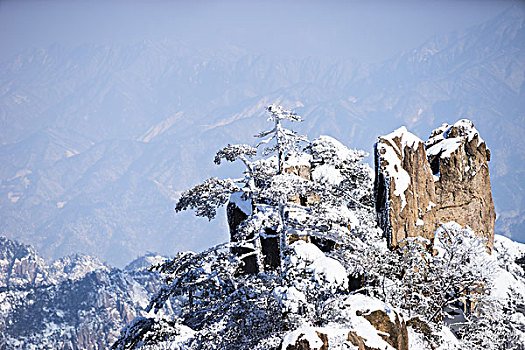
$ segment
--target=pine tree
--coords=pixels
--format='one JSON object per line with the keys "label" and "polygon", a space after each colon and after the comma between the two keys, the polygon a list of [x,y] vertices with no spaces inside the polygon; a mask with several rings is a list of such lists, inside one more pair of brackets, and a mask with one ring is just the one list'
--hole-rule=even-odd
{"label": "pine tree", "polygon": [[[198,215],[210,219],[216,218],[218,208],[230,202],[242,208],[244,219],[235,229],[235,239],[200,253],[181,253],[172,260],[154,268],[165,278],[166,285],[152,300],[148,309],[153,317],[137,319],[124,330],[121,339],[114,345],[116,349],[155,346],[185,332],[189,326],[193,332],[185,344],[189,348],[221,348],[221,344],[230,348],[258,348],[278,347],[284,328],[303,321],[319,322],[325,318],[323,301],[348,290],[347,267],[337,260],[341,257],[332,251],[335,244],[356,248],[369,231],[360,226],[372,217],[371,198],[371,169],[361,162],[366,153],[348,149],[334,139],[324,136],[312,142],[283,126],[282,121],[301,121],[298,115],[279,106],[272,105],[267,108],[269,120],[274,122],[273,128],[256,135],[264,139],[254,147],[247,145],[229,145],[218,151],[214,159],[215,163],[240,161],[246,166],[242,177],[234,179],[211,178],[183,193],[176,206],[176,211],[191,209]],[[279,265],[277,270],[266,269],[262,262],[262,240],[278,239]],[[177,317],[167,318],[161,313],[166,303],[179,304],[181,312]],[[257,267],[256,274],[241,273],[247,259],[256,255]],[[299,174],[297,170],[297,159],[307,161],[308,174]],[[315,253],[315,260],[300,254],[305,250]],[[305,240],[315,242],[324,252]],[[262,147],[262,154],[258,157],[258,148]]]}

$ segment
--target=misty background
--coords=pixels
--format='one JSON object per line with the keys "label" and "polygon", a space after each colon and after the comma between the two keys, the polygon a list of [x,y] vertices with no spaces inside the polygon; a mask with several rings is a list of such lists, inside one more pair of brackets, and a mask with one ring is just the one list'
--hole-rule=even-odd
{"label": "misty background", "polygon": [[229,238],[223,212],[213,222],[193,217],[192,213],[175,214],[172,207],[180,192],[211,176],[238,176],[241,166],[213,166],[214,153],[228,143],[254,143],[253,135],[267,127],[264,106],[275,101],[294,109],[307,120],[295,128],[313,138],[323,133],[336,137],[348,146],[371,151],[377,137],[403,125],[423,139],[444,122],[452,123],[463,117],[472,119],[493,154],[489,165],[497,214],[497,232],[525,243],[524,163],[525,151],[525,59],[524,2],[514,1],[327,1],[228,1],[224,2],[140,1],[0,1],[0,210],[0,234],[33,245],[49,259],[76,252],[89,253],[120,267],[149,250],[170,255],[182,250],[200,250]]}

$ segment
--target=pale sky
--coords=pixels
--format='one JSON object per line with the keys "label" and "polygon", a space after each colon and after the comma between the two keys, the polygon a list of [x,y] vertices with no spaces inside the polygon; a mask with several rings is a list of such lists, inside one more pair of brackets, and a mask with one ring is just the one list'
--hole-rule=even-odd
{"label": "pale sky", "polygon": [[434,35],[443,34],[482,22],[513,5],[523,6],[524,2],[514,1],[277,1],[81,1],[22,1],[0,0],[0,61],[8,58],[24,49],[46,47],[54,43],[72,45],[89,43],[100,44],[131,44],[144,40],[160,40],[165,39],[183,41],[191,47],[222,48],[229,45],[237,46],[255,54],[268,53],[303,56],[337,56],[357,59],[363,62],[379,61],[390,57],[397,52],[414,48]]}

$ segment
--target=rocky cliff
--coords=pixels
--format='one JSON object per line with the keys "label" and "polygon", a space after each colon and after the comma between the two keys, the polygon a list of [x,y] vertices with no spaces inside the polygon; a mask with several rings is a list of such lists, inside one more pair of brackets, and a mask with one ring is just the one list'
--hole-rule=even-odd
{"label": "rocky cliff", "polygon": [[380,138],[375,146],[376,179],[375,183],[376,203],[376,210],[378,214],[378,222],[384,231],[390,246],[397,246],[400,241],[407,237],[422,236],[428,239],[432,239],[436,228],[435,211],[436,195],[431,170],[427,158],[424,142],[406,130],[404,126],[389,134]]}
{"label": "rocky cliff", "polygon": [[471,121],[463,119],[452,125],[444,124],[439,128],[435,129],[426,143],[428,158],[432,167],[432,172],[435,179],[435,188],[437,199],[436,218],[438,222],[455,221],[462,225],[468,225],[481,237],[486,239],[489,250],[493,250],[495,221],[496,216],[492,196],[488,162],[491,155],[488,148]]}
{"label": "rocky cliff", "polygon": [[2,237],[0,243],[0,349],[107,349],[117,339],[120,329],[135,317],[143,314],[151,297],[160,287],[161,281],[159,277],[145,268],[161,257],[151,255],[139,258],[122,270],[112,268],[91,257],[77,255],[60,259],[48,265],[31,246],[20,244]]}
{"label": "rocky cliff", "polygon": [[488,162],[490,158],[490,151],[471,121],[463,119],[452,125],[444,124],[433,131],[425,143],[402,127],[388,135],[380,137],[375,146],[375,155],[376,173],[375,186],[376,210],[379,224],[383,230],[391,247],[397,247],[400,241],[407,237],[420,236],[433,241],[434,233],[441,223],[452,221],[469,226],[481,237],[485,239],[488,250],[492,251],[494,239],[495,211],[492,198]]}

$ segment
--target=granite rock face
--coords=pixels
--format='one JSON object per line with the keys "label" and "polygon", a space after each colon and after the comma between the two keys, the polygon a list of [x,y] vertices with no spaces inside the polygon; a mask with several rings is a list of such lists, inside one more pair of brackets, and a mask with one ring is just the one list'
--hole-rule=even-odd
{"label": "granite rock face", "polygon": [[427,152],[435,180],[435,188],[438,204],[436,218],[438,222],[444,223],[450,221],[455,221],[463,226],[467,225],[471,227],[477,235],[487,240],[487,248],[492,251],[494,243],[494,231],[496,214],[492,197],[488,161],[490,161],[490,151],[471,121],[463,119],[452,125],[445,124],[439,128],[435,129],[426,143]]}
{"label": "granite rock face", "polygon": [[427,156],[424,142],[408,131],[404,126],[389,134],[380,138],[375,146],[375,160],[376,178],[374,187],[376,196],[376,209],[379,225],[383,228],[390,246],[397,246],[400,241],[408,237],[421,236],[432,240],[435,229],[435,210],[436,196],[431,169],[427,160]]}
{"label": "granite rock face", "polygon": [[400,350],[409,350],[408,337],[408,333],[406,323],[397,313],[394,313],[394,320],[393,321],[386,312],[382,310],[376,310],[362,316],[371,323],[378,332],[379,335],[390,345],[395,349]]}
{"label": "granite rock face", "polygon": [[430,137],[425,143],[402,127],[388,135],[380,137],[375,146],[375,160],[376,176],[374,189],[378,222],[385,233],[390,247],[397,247],[404,238],[418,236],[433,240],[435,230],[443,223],[455,221],[462,225],[468,225],[481,237],[486,239],[487,249],[492,251],[494,236],[495,212],[492,198],[488,163],[491,153],[470,120],[463,119],[452,125],[445,124],[433,131]]}

